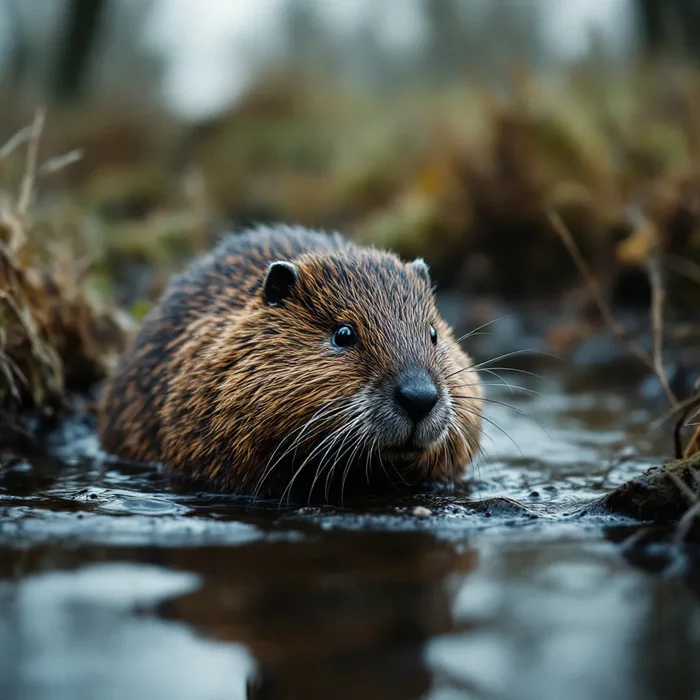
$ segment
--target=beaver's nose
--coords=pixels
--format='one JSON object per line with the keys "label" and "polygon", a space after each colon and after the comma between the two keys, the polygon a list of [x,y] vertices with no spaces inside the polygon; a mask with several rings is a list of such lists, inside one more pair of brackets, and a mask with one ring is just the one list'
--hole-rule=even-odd
{"label": "beaver's nose", "polygon": [[413,371],[402,375],[398,381],[395,393],[395,399],[397,403],[406,413],[412,421],[417,422],[426,417],[438,401],[438,390],[429,375],[424,371]]}

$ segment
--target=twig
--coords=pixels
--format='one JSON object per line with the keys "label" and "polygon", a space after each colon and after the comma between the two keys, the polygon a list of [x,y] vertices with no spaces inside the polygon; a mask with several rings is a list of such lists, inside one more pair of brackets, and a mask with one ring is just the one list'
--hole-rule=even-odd
{"label": "twig", "polygon": [[21,185],[19,198],[17,205],[17,213],[21,216],[25,216],[29,209],[33,195],[35,178],[37,170],[38,154],[40,140],[43,129],[45,116],[45,110],[41,108],[37,110],[34,121],[31,128],[32,130],[27,149],[27,158],[25,172]]}
{"label": "twig", "polygon": [[[674,538],[675,544],[681,544],[689,540],[697,518],[700,516],[700,491],[694,493],[677,475],[668,474],[674,477],[674,481],[684,495],[689,500],[691,505],[681,518],[678,524]],[[700,475],[697,470],[691,470],[696,483],[700,483]]]}
{"label": "twig", "polygon": [[[681,412],[674,427],[674,445],[677,459],[690,456],[690,452],[696,441],[700,450],[700,428],[694,435],[684,451],[681,432],[686,425],[691,413],[696,412],[700,403],[700,393],[680,403],[668,383],[663,364],[663,346],[664,312],[666,297],[661,261],[661,256],[658,246],[654,249],[648,259],[647,267],[651,292],[650,317],[652,336],[652,354],[648,353],[637,345],[628,335],[623,327],[617,322],[591,269],[583,257],[570,232],[559,215],[553,211],[549,215],[550,223],[563,242],[580,273],[587,283],[602,316],[614,336],[624,344],[632,354],[642,361],[656,376],[663,390],[671,409],[671,415]],[[696,493],[678,476],[669,471],[668,475],[691,505],[680,521],[676,535],[676,541],[683,541],[688,535],[696,520],[700,515],[700,488]],[[700,484],[700,478],[697,472],[693,471],[696,481]]]}
{"label": "twig", "polygon": [[687,458],[692,456],[699,452],[700,452],[700,428],[698,423],[690,423],[686,424],[697,428],[694,432],[684,450],[683,456]]}
{"label": "twig", "polygon": [[696,518],[700,517],[700,500],[698,500],[688,509],[679,522],[674,538],[676,545],[681,544],[689,540],[691,532],[694,526]]}
{"label": "twig", "polygon": [[[687,455],[682,443],[682,436],[681,431],[688,425],[687,421],[691,413],[697,409],[700,404],[700,394],[692,397],[690,401],[685,404],[683,411],[677,420],[674,429],[674,442],[676,458],[679,459]],[[691,441],[687,447],[694,441],[691,437]]]}
{"label": "twig", "polygon": [[671,406],[676,406],[678,401],[668,382],[663,365],[663,338],[664,322],[663,317],[666,298],[666,291],[664,283],[660,256],[660,252],[657,248],[648,259],[648,271],[652,296],[650,310],[650,317],[652,332],[652,355],[653,369]]}
{"label": "twig", "polygon": [[663,369],[661,358],[662,345],[660,339],[663,329],[663,306],[665,295],[660,279],[660,275],[655,270],[651,280],[654,299],[651,312],[655,344],[654,354],[651,355],[635,343],[615,318],[607,302],[600,286],[591,269],[583,257],[569,230],[557,212],[550,212],[549,217],[550,223],[563,242],[580,273],[587,283],[605,323],[616,338],[626,346],[630,352],[642,362],[652,371],[659,381],[671,407],[675,411],[678,404],[678,400],[670,388]]}
{"label": "twig", "polygon": [[62,155],[50,159],[44,162],[39,169],[39,174],[43,176],[50,175],[60,171],[73,164],[80,161],[83,157],[83,151],[80,149],[75,149]]}
{"label": "twig", "polygon": [[700,284],[700,265],[675,254],[667,254],[665,257],[669,267],[679,274],[699,284]]}
{"label": "twig", "polygon": [[678,402],[676,406],[671,408],[650,424],[650,430],[655,431],[668,420],[676,416],[689,407],[694,407],[700,398],[700,393],[695,393],[688,398]]}
{"label": "twig", "polygon": [[[695,492],[677,475],[671,471],[667,471],[667,475],[674,483],[681,493],[689,502],[692,505],[696,504],[700,499],[700,493]],[[693,472],[693,476],[697,476],[695,472]]]}
{"label": "twig", "polygon": [[13,152],[30,139],[33,131],[32,125],[22,128],[11,137],[0,149],[0,161],[4,160],[10,156]]}

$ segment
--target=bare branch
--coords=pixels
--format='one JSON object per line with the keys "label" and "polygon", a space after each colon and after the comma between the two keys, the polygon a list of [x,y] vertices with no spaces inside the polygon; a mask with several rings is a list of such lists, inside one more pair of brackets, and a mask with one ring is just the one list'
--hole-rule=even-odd
{"label": "bare branch", "polygon": [[687,458],[692,456],[699,452],[700,452],[700,426],[696,423],[689,423],[686,425],[691,425],[696,427],[696,429],[685,448],[683,456]]}
{"label": "bare branch", "polygon": [[681,477],[669,470],[666,475],[673,482],[690,505],[696,504],[700,499],[700,494],[697,493],[685,483]]}
{"label": "bare branch", "polygon": [[45,117],[45,110],[41,108],[37,110],[32,127],[32,131],[27,150],[27,159],[25,173],[22,182],[17,207],[17,211],[20,216],[25,216],[27,213],[32,200],[37,169],[39,144],[43,129]]}
{"label": "bare branch", "polygon": [[615,337],[627,347],[629,351],[639,359],[651,370],[655,372],[655,367],[651,356],[644,350],[634,343],[625,330],[614,317],[600,286],[588,264],[583,257],[569,230],[557,213],[553,212],[548,216],[552,226],[563,242],[580,273],[588,285],[591,293],[606,324]]}
{"label": "bare branch", "polygon": [[39,174],[43,176],[51,175],[62,170],[79,161],[83,158],[83,151],[80,149],[75,149],[62,155],[50,159],[44,162],[39,169]]}
{"label": "bare branch", "polygon": [[550,223],[561,239],[580,273],[588,285],[591,293],[606,324],[614,336],[627,347],[630,353],[639,359],[657,378],[672,409],[677,411],[678,401],[670,387],[663,368],[662,349],[663,321],[663,310],[665,299],[665,292],[658,263],[650,266],[650,281],[653,296],[651,309],[652,329],[654,336],[654,349],[651,355],[633,341],[615,318],[607,302],[598,282],[567,227],[557,212],[550,212],[549,217]]}
{"label": "bare branch", "polygon": [[663,344],[664,322],[664,312],[666,297],[666,291],[664,283],[661,261],[661,251],[657,248],[648,259],[648,271],[652,297],[650,309],[650,317],[652,333],[652,355],[653,369],[671,406],[678,406],[678,401],[668,382],[663,365]]}
{"label": "bare branch", "polygon": [[30,139],[33,131],[32,126],[31,125],[22,128],[13,135],[0,149],[0,161],[4,160],[10,156],[16,150]]}
{"label": "bare branch", "polygon": [[676,459],[680,458],[690,456],[689,451],[692,451],[692,446],[695,440],[695,435],[690,441],[686,448],[683,448],[682,439],[682,430],[689,425],[689,420],[692,420],[692,416],[700,404],[700,394],[696,394],[684,403],[684,407],[682,412],[679,416],[674,427],[674,440]]}

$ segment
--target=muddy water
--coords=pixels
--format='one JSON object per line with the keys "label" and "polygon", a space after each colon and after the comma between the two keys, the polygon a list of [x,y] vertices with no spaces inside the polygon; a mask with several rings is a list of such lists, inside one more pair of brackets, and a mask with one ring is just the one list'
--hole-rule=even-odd
{"label": "muddy water", "polygon": [[[648,429],[663,407],[620,369],[576,364],[548,362],[536,369],[540,378],[513,372],[503,375],[529,392],[489,386],[490,398],[513,405],[490,404],[484,452],[473,470],[472,497],[436,493],[392,503],[348,504],[343,508],[254,507],[238,499],[187,492],[153,469],[108,462],[100,456],[89,428],[70,425],[56,441],[57,456],[6,466],[0,476],[0,698],[23,700],[117,698],[204,700],[259,698],[390,700],[394,698],[541,700],[583,699],[691,700],[700,698],[700,579],[687,552],[674,558],[635,555],[622,543],[638,526],[620,521],[576,517],[576,507],[667,456],[667,432]],[[481,353],[493,353],[486,340]]]}

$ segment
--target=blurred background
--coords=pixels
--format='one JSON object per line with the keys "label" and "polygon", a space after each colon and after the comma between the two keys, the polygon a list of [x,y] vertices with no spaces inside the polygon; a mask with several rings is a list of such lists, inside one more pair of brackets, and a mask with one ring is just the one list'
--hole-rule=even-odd
{"label": "blurred background", "polygon": [[[700,341],[700,0],[0,0],[0,694],[3,698],[234,697],[254,659],[264,679],[254,698],[391,698],[700,698],[700,628],[697,556],[681,544],[697,534],[697,499],[676,533],[654,528],[633,531],[613,520],[555,520],[672,456],[673,423],[657,378],[613,336],[573,258],[579,252],[604,301],[645,352],[658,348],[649,330],[650,279],[660,280],[666,303],[662,367],[679,401],[696,392]],[[443,312],[459,333],[498,320],[464,344],[488,374],[487,434],[482,456],[471,473],[477,509],[461,498],[425,501],[432,511],[368,505],[367,513],[301,510],[289,519],[275,508],[254,510],[175,486],[150,467],[112,461],[99,452],[90,414],[101,382],[171,274],[228,230],[274,220],[328,228],[429,262]],[[700,450],[700,426],[689,416],[689,429],[688,454]],[[559,214],[572,240],[552,229],[551,213]],[[538,350],[568,361],[546,364]]]}
{"label": "blurred background", "polygon": [[[19,213],[35,254],[65,298],[85,293],[137,321],[162,290],[168,275],[226,231],[258,222],[282,221],[339,229],[356,238],[428,260],[440,289],[462,300],[486,299],[556,309],[578,319],[596,317],[589,294],[548,215],[560,214],[611,305],[648,308],[648,256],[661,252],[671,311],[686,313],[696,308],[700,286],[700,238],[697,231],[700,133],[700,1],[679,0],[267,0],[0,0],[0,78],[3,98],[0,131],[0,185],[4,200],[17,202],[34,156],[31,196]],[[80,320],[81,345],[100,335]],[[576,328],[558,339],[566,346],[587,332]],[[63,253],[63,273],[56,272],[57,249]],[[70,259],[82,264],[66,272]]]}

